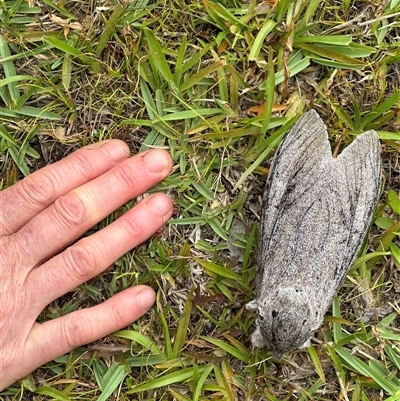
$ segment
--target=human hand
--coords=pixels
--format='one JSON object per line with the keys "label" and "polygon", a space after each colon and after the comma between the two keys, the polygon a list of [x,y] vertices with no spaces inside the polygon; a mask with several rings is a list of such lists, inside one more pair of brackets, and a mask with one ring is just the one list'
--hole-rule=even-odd
{"label": "human hand", "polygon": [[112,140],[82,148],[63,160],[40,170],[0,193],[0,391],[43,364],[79,346],[96,340],[128,325],[144,314],[155,302],[155,292],[149,287],[141,285],[124,290],[101,304],[88,309],[83,309],[41,324],[36,322],[37,317],[49,303],[105,270],[119,257],[151,236],[169,219],[172,213],[172,203],[166,195],[154,194],[142,200],[133,208],[107,227],[69,246],[77,238],[124,203],[146,191],[168,175],[172,167],[172,161],[167,152],[160,150],[151,150],[129,158],[129,149],[122,141]]}

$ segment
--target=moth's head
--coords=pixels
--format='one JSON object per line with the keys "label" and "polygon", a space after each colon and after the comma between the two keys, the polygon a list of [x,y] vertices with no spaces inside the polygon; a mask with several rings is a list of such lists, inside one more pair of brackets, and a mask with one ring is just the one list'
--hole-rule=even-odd
{"label": "moth's head", "polygon": [[315,312],[313,313],[310,307],[305,290],[291,287],[277,290],[275,294],[259,300],[258,305],[258,325],[268,347],[272,352],[276,359],[281,359],[285,353],[292,351],[301,347],[311,338],[315,328]]}

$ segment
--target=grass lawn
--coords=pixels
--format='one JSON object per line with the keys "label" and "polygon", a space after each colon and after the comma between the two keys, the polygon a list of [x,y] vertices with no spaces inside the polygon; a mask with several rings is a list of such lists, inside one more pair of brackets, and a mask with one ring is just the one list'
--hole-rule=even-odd
{"label": "grass lawn", "polygon": [[[125,288],[142,282],[157,290],[157,303],[149,313],[126,329],[63,356],[39,368],[23,380],[0,393],[0,400],[239,400],[400,400],[400,119],[400,0],[351,1],[321,0],[274,0],[242,2],[231,0],[131,0],[76,1],[64,0],[0,1],[0,188],[5,188],[39,168],[56,161],[84,145],[109,138],[126,140],[133,153],[153,147],[168,148],[176,164],[171,175],[153,190],[166,192],[176,204],[176,215],[157,236],[117,261],[103,274],[53,302],[40,316],[41,321],[56,318],[72,311],[99,303]],[[267,350],[252,349],[250,341],[256,315],[245,310],[245,304],[254,297],[256,237],[263,190],[270,162],[284,133],[304,111],[315,108],[329,127],[332,149],[339,152],[364,130],[375,129],[381,140],[384,172],[381,198],[371,228],[360,255],[308,349],[295,351],[276,362]],[[122,212],[133,205],[133,201],[90,230],[95,231],[115,220]]]}

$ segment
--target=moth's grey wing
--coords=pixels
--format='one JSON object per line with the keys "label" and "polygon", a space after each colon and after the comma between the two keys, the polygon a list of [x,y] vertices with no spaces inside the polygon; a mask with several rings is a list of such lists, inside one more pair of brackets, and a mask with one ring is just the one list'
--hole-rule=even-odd
{"label": "moth's grey wing", "polygon": [[[263,200],[271,206],[279,203],[282,198],[292,198],[291,193],[292,187],[296,182],[312,181],[311,172],[317,169],[324,160],[332,155],[326,126],[315,110],[311,110],[303,115],[288,132],[284,137],[276,153],[270,169]],[[272,193],[270,189],[272,182],[274,186]]]}
{"label": "moth's grey wing", "polygon": [[323,230],[322,226],[316,230],[316,234],[326,233],[326,237],[320,250],[320,257],[315,258],[316,263],[313,268],[315,277],[320,274],[314,293],[316,300],[320,299],[321,313],[325,312],[356,258],[371,221],[379,196],[381,176],[381,163],[379,138],[374,131],[368,131],[358,136],[336,159],[332,158],[328,175],[331,179],[327,181],[326,189],[323,194],[323,209],[328,221],[327,229]]}
{"label": "moth's grey wing", "polygon": [[310,304],[316,311],[315,327],[317,326],[356,256],[371,220],[379,193],[380,171],[379,140],[374,132],[368,132],[359,136],[337,159],[333,158],[324,125],[315,112],[306,114],[286,136],[277,152],[267,183],[261,224],[258,263],[262,277],[258,277],[259,285],[257,291],[257,298],[268,299],[277,287],[298,287],[306,290]]}
{"label": "moth's grey wing", "polygon": [[372,131],[362,134],[337,158],[332,158],[326,127],[314,111],[305,114],[286,135],[277,151],[267,181],[260,226],[258,253],[257,299],[249,304],[249,309],[258,309],[257,329],[252,337],[253,344],[258,347],[268,346],[277,356],[301,346],[321,324],[326,311],[356,256],[371,220],[379,196],[381,160],[379,153],[380,147],[377,135]]}
{"label": "moth's grey wing", "polygon": [[344,277],[348,269],[355,260],[362,244],[366,232],[370,224],[379,197],[381,178],[381,168],[380,143],[376,132],[371,130],[360,135],[335,159],[333,168],[337,170],[341,177],[341,182],[337,189],[337,195],[340,197],[342,206],[348,222],[349,235],[346,246],[347,252],[340,257],[341,263],[337,267],[338,273]]}
{"label": "moth's grey wing", "polygon": [[[279,233],[279,225],[282,221],[282,217],[291,213],[307,194],[314,191],[325,169],[324,163],[332,157],[326,126],[315,110],[311,110],[303,115],[284,137],[276,153],[270,169],[263,198],[263,206],[261,218],[258,251],[258,270],[256,284],[257,295],[259,296],[265,279],[280,268],[273,263],[268,263],[269,259],[274,256],[270,252],[273,247],[285,247],[285,237],[276,237]],[[297,209],[297,214],[301,219],[301,210]]]}

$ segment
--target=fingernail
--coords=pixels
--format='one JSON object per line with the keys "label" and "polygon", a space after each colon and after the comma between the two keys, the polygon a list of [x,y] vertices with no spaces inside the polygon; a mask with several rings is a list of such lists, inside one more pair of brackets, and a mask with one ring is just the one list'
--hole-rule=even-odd
{"label": "fingernail", "polygon": [[156,173],[157,172],[162,172],[169,168],[171,164],[171,160],[168,154],[164,151],[158,149],[154,149],[147,152],[143,155],[143,159],[149,171]]}
{"label": "fingernail", "polygon": [[118,140],[108,140],[101,143],[101,148],[116,162],[118,162],[127,159],[129,156],[129,149],[127,145],[122,141]]}
{"label": "fingernail", "polygon": [[147,206],[156,214],[161,217],[165,216],[168,212],[169,214],[172,209],[172,203],[170,199],[165,195],[159,194],[149,196],[146,200]]}
{"label": "fingernail", "polygon": [[137,298],[140,304],[143,313],[147,312],[154,304],[155,300],[155,293],[153,289],[149,287],[145,287],[137,294]]}

